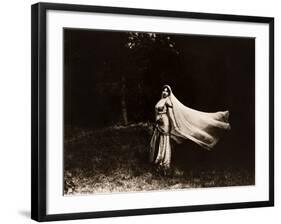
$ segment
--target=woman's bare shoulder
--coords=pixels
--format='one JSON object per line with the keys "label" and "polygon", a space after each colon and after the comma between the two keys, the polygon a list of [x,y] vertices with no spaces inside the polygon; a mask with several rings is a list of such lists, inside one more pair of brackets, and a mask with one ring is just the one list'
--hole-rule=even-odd
{"label": "woman's bare shoulder", "polygon": [[165,103],[168,107],[173,107],[172,101],[171,101],[170,97],[168,97]]}

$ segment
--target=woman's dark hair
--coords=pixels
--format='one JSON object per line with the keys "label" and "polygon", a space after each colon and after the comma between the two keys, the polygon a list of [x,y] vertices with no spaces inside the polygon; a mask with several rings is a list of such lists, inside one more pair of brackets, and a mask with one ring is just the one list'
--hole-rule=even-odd
{"label": "woman's dark hair", "polygon": [[166,88],[169,96],[170,96],[171,92],[170,88],[166,85],[162,87],[162,93]]}

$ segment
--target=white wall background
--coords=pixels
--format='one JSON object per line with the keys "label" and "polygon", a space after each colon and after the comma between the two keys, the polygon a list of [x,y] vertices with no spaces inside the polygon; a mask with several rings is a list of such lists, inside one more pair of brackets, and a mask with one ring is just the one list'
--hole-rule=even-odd
{"label": "white wall background", "polygon": [[[30,6],[37,1],[11,0],[1,1],[0,15],[0,137],[0,223],[36,223],[30,219],[30,113]],[[232,210],[157,215],[127,217],[69,221],[59,223],[104,223],[145,223],[149,222],[160,223],[225,223],[230,224],[235,223],[277,223],[281,217],[280,192],[281,182],[280,173],[280,153],[281,143],[279,138],[281,125],[280,120],[281,108],[280,103],[281,89],[280,68],[279,62],[280,58],[280,13],[281,5],[278,0],[251,1],[247,0],[189,0],[114,0],[60,0],[61,3],[70,3],[111,6],[175,10],[246,15],[266,16],[275,17],[275,125],[275,154],[276,206],[272,208],[238,209]]]}

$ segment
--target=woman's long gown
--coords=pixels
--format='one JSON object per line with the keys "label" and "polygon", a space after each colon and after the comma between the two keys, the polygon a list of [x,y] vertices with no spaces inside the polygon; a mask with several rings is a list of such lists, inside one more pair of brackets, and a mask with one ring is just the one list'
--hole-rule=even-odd
{"label": "woman's long gown", "polygon": [[166,169],[170,168],[171,158],[171,154],[170,133],[170,129],[171,127],[168,112],[169,114],[168,108],[173,106],[168,98],[163,98],[157,103],[155,107],[156,119],[156,127],[153,134],[150,145],[150,149],[152,150],[150,154],[150,162],[153,162],[158,165],[162,168]]}

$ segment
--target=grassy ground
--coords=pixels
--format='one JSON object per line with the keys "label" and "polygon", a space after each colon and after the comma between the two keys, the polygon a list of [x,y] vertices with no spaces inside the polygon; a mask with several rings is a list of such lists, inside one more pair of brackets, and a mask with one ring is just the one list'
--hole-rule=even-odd
{"label": "grassy ground", "polygon": [[187,169],[173,161],[171,174],[165,176],[156,171],[154,167],[148,163],[148,154],[151,131],[145,123],[128,127],[114,127],[97,130],[75,128],[67,128],[65,133],[64,154],[64,194],[80,194],[110,192],[144,191],[206,187],[232,186],[239,185],[249,185],[254,184],[254,180],[247,170],[219,169],[200,169],[192,168]]}

